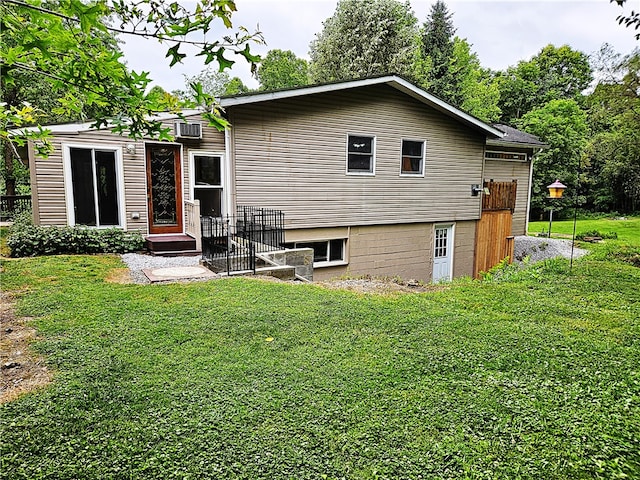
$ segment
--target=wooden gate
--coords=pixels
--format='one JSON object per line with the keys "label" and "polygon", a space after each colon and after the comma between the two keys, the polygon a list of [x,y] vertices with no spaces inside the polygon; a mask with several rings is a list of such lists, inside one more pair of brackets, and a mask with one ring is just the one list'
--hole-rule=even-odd
{"label": "wooden gate", "polygon": [[481,218],[477,225],[476,238],[474,275],[477,279],[479,273],[490,269],[506,257],[509,257],[509,262],[513,260],[514,238],[511,234],[513,213],[515,208],[517,181],[507,182],[495,182],[491,180],[483,185],[485,193],[482,198],[482,211]]}

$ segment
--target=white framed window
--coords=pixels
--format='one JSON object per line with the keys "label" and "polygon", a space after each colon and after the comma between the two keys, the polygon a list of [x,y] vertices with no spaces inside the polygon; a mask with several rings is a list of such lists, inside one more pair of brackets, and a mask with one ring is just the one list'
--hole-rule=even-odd
{"label": "white framed window", "polygon": [[97,227],[125,227],[124,186],[122,155],[121,147],[111,146],[100,146],[74,145],[63,145],[63,156],[68,225],[81,225]]}
{"label": "white framed window", "polygon": [[401,176],[424,176],[425,152],[426,141],[422,141],[403,139],[402,141],[401,154]]}
{"label": "white framed window", "polygon": [[347,138],[347,167],[346,165],[347,174],[358,175],[375,175],[375,136],[363,135],[355,135],[349,134]]}
{"label": "white framed window", "polygon": [[224,209],[223,191],[224,193],[223,155],[209,152],[192,151],[190,154],[190,181],[192,198],[200,201],[200,212],[202,216],[222,217]]}
{"label": "white framed window", "polygon": [[297,248],[312,248],[314,252],[314,268],[339,265],[343,265],[347,263],[346,254],[346,239],[342,238],[340,239],[335,239],[318,241],[304,242],[297,242],[288,245]]}

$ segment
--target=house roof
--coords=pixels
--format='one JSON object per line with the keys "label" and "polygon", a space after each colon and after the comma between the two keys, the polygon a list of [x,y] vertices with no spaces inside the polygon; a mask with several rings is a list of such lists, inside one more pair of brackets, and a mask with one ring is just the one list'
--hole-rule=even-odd
{"label": "house roof", "polygon": [[381,85],[387,85],[400,91],[460,122],[493,138],[499,138],[505,135],[502,131],[451,105],[437,97],[414,85],[408,81],[396,75],[388,75],[379,77],[361,79],[282,90],[243,94],[235,96],[229,96],[221,98],[220,103],[223,108],[298,97],[312,95],[321,93],[341,91],[368,86]]}
{"label": "house roof", "polygon": [[520,147],[541,148],[546,148],[549,146],[543,142],[536,136],[519,130],[511,126],[495,123],[491,126],[505,133],[503,137],[494,139],[487,139],[487,145]]}
{"label": "house roof", "polygon": [[[97,129],[93,126],[95,122],[91,121],[92,122],[44,125],[41,127],[55,134],[78,134],[82,132],[94,130],[104,130],[112,128],[113,125],[102,126],[101,128]],[[174,113],[164,112],[154,115],[151,119],[160,121],[164,121],[181,118],[180,116]],[[9,130],[9,133],[13,135],[19,135],[26,131],[38,131],[40,127],[36,126],[35,127],[17,128]],[[181,112],[183,117],[187,117],[203,113],[202,110],[185,110]]]}

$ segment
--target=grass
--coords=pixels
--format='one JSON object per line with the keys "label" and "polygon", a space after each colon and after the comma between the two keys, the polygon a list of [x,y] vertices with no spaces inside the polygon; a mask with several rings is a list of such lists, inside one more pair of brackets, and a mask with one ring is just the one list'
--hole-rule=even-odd
{"label": "grass", "polygon": [[[613,232],[617,233],[619,240],[640,244],[640,217],[632,216],[623,219],[605,218],[598,218],[578,219],[576,226],[576,234],[593,231],[595,230],[604,234]],[[552,226],[552,236],[571,236],[573,232],[573,219],[568,220],[554,220]],[[528,234],[535,235],[541,232],[548,232],[549,226],[548,218],[546,221],[529,222]]]}
{"label": "grass", "polygon": [[9,228],[7,227],[0,227],[0,256],[9,256],[10,252],[10,250],[7,244],[7,240],[9,232]]}
{"label": "grass", "polygon": [[64,256],[4,261],[1,285],[18,296],[18,314],[31,317],[42,339],[34,346],[58,373],[52,386],[0,406],[2,478],[220,478],[267,479],[536,478],[638,478],[640,471],[640,269],[601,253],[577,261],[569,274],[567,261],[549,261],[518,272],[507,269],[492,282],[458,281],[442,291],[423,294],[365,295],[324,289],[313,285],[295,285],[240,278],[202,283],[159,285],[107,284],[104,279],[123,264],[114,256]]}

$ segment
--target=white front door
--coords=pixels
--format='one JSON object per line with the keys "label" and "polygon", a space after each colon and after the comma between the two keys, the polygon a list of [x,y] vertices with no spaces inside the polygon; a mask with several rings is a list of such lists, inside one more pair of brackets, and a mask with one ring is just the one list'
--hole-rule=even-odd
{"label": "white front door", "polygon": [[432,282],[438,282],[451,280],[453,251],[453,225],[436,225],[434,233],[434,256]]}

